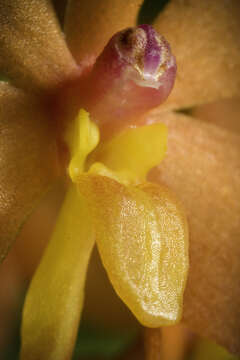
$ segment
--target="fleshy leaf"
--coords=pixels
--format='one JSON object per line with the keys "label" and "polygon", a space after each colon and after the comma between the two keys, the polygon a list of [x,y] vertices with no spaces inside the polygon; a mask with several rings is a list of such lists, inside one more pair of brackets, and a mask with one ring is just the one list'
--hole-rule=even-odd
{"label": "fleshy leaf", "polygon": [[94,154],[90,159],[91,163],[95,161],[101,162],[113,171],[129,174],[132,179],[135,178],[133,181],[139,182],[144,181],[149,170],[153,167],[158,165],[165,156],[167,144],[167,127],[163,124],[158,123],[140,127],[128,129],[108,141],[101,143]]}
{"label": "fleshy leaf", "polygon": [[42,260],[33,279],[25,301],[22,326],[22,346],[21,359],[26,360],[35,360],[39,359],[50,360],[64,360],[71,357],[76,336],[83,303],[85,278],[90,255],[94,244],[94,237],[91,220],[89,214],[88,208],[84,199],[79,196],[76,187],[72,186],[67,193],[56,227]]}
{"label": "fleshy leaf", "polygon": [[239,221],[240,215],[240,136],[218,127],[199,121],[195,118],[178,114],[164,114],[155,118],[167,125],[169,134],[167,155],[157,170],[152,173],[151,179],[165,184],[174,191],[182,202],[187,213],[190,231],[190,268],[184,303],[184,318],[187,325],[194,331],[219,343],[233,352],[240,353],[240,289],[239,285],[240,263],[240,225]]}
{"label": "fleshy leaf", "polygon": [[184,108],[217,100],[228,97],[239,96],[240,90],[240,4],[239,0],[203,0],[199,1],[193,0],[184,1],[180,0],[171,0],[155,22],[154,26],[158,31],[164,35],[171,45],[172,50],[176,57],[178,69],[175,86],[166,103],[160,109],[173,108]]}
{"label": "fleshy leaf", "polygon": [[54,180],[57,175],[57,169],[55,135],[53,134],[46,115],[35,98],[24,94],[23,92],[12,87],[6,83],[0,83],[0,193],[0,261],[5,256],[9,247],[14,240],[19,229],[50,184]]}
{"label": "fleshy leaf", "polygon": [[165,188],[148,183],[137,187],[131,186],[127,187],[107,177],[87,174],[79,178],[79,192],[86,197],[93,216],[97,243],[102,260],[111,281],[117,293],[128,306],[141,323],[149,327],[157,327],[178,322],[181,316],[182,300],[188,268],[188,234],[186,221],[181,208],[174,198]]}
{"label": "fleshy leaf", "polygon": [[17,85],[21,87],[34,89],[41,88],[48,89],[58,84],[71,74],[76,71],[76,65],[66,45],[54,12],[53,6],[50,0],[1,0],[0,5],[0,71],[9,77]]}
{"label": "fleshy leaf", "polygon": [[91,0],[87,1],[71,0],[69,2],[66,14],[65,31],[68,45],[78,63],[83,62],[88,62],[92,63],[103,49],[107,42],[113,34],[127,27],[134,26],[136,25],[137,17],[138,12],[143,0],[131,0],[130,3],[124,0]]}

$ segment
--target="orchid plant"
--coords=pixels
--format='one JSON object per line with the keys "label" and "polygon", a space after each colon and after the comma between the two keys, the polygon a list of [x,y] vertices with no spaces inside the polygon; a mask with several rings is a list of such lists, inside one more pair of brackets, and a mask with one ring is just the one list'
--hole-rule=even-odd
{"label": "orchid plant", "polygon": [[[172,0],[155,21],[153,28],[148,25],[136,26],[136,18],[142,1],[132,0],[129,5],[126,1],[69,1],[65,18],[65,38],[60,28],[50,0],[1,0],[0,5],[0,71],[10,79],[13,84],[1,82],[0,130],[1,134],[1,219],[0,255],[3,260],[21,226],[49,185],[60,175],[67,179],[68,190],[51,239],[30,286],[24,306],[22,326],[22,359],[66,359],[71,357],[82,309],[86,271],[93,246],[96,241],[104,265],[114,289],[142,324],[148,327],[157,327],[173,324],[181,320],[183,307],[183,320],[193,330],[211,338],[235,352],[239,352],[239,287],[237,283],[239,272],[238,256],[239,252],[239,136],[224,127],[201,122],[193,117],[173,111],[221,98],[239,95],[240,52],[238,15],[240,8],[236,0],[204,2]],[[186,209],[190,231],[190,270],[185,294],[183,298],[188,272],[188,228],[185,213],[178,197]],[[177,59],[178,73],[174,89],[170,95],[176,77],[176,63],[171,48]],[[149,171],[160,163],[159,167],[148,176]],[[200,25],[195,20],[201,12]],[[196,37],[196,42],[192,41],[192,32]]]}

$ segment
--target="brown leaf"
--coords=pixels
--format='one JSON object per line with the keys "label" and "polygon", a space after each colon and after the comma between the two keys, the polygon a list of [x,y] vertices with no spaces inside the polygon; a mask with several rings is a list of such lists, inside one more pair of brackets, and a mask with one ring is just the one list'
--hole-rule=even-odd
{"label": "brown leaf", "polygon": [[240,133],[240,98],[233,98],[231,99],[227,99],[207,104],[198,106],[192,110],[192,116],[193,116],[202,120],[216,125],[227,129],[233,132]]}
{"label": "brown leaf", "polygon": [[20,227],[34,207],[37,201],[46,190],[50,183],[56,175],[56,149],[53,135],[50,127],[46,120],[45,115],[35,100],[29,96],[24,95],[21,91],[11,87],[8,84],[0,83],[0,166],[1,170],[0,175],[0,259],[2,260],[6,254],[9,247],[15,238]]}
{"label": "brown leaf", "polygon": [[15,84],[21,87],[28,88],[48,88],[53,86],[64,80],[64,78],[76,70],[76,65],[66,45],[50,0],[1,0],[0,5],[0,71],[12,79]]}
{"label": "brown leaf", "polygon": [[240,94],[240,4],[239,0],[200,0],[202,1],[190,0],[185,1],[179,0],[172,0],[163,12],[159,16],[155,22],[154,27],[167,38],[171,45],[173,53],[176,57],[178,68],[178,72],[175,86],[168,100],[161,108],[183,108],[228,97],[236,96]]}
{"label": "brown leaf", "polygon": [[152,179],[166,184],[175,191],[185,207],[188,215],[190,231],[190,267],[189,276],[184,303],[184,319],[191,329],[206,337],[213,339],[233,352],[240,353],[240,287],[239,283],[240,269],[240,175],[240,137],[225,130],[206,123],[201,122],[196,119],[178,114],[164,114],[156,119],[167,124],[169,129],[169,137],[167,155],[158,169],[151,174]]}

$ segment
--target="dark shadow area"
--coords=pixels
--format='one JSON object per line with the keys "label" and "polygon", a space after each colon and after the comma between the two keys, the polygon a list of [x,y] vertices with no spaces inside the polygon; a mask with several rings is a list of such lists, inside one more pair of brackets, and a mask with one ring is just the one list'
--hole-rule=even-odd
{"label": "dark shadow area", "polygon": [[139,12],[137,23],[140,24],[150,24],[154,21],[157,16],[165,7],[170,0],[145,0]]}
{"label": "dark shadow area", "polygon": [[67,0],[53,0],[53,5],[55,9],[57,16],[62,28],[63,28],[64,20],[65,11],[66,11]]}

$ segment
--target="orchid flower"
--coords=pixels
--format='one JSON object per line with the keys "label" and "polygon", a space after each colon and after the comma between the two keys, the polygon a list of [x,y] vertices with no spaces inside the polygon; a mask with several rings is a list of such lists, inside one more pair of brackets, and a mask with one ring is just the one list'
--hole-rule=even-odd
{"label": "orchid flower", "polygon": [[[10,79],[13,84],[1,83],[1,105],[0,109],[1,151],[1,223],[0,256],[5,256],[19,229],[43,193],[59,174],[68,177],[69,189],[47,250],[30,286],[24,310],[22,332],[22,359],[65,359],[71,356],[82,305],[85,275],[93,244],[97,242],[104,266],[117,293],[141,322],[148,327],[157,327],[179,321],[188,265],[187,250],[187,229],[184,211],[171,190],[180,198],[187,212],[190,230],[190,270],[183,303],[183,320],[191,329],[218,342],[234,352],[239,352],[239,244],[239,215],[240,211],[239,174],[239,136],[225,128],[203,122],[175,111],[226,97],[238,96],[240,88],[239,4],[237,0],[203,2],[172,0],[154,21],[154,28],[167,38],[177,59],[178,73],[175,86],[167,101],[162,104],[173,86],[175,64],[168,43],[148,27],[129,28],[135,25],[141,1],[133,0],[130,5],[123,1],[69,1],[65,18],[65,38],[60,28],[50,0],[2,0],[0,4],[0,71]],[[157,57],[146,57],[149,37]],[[162,162],[166,147],[166,128],[163,124],[168,126],[168,154]],[[147,172],[161,161],[160,166],[151,173],[149,178],[152,182],[146,181]]]}

